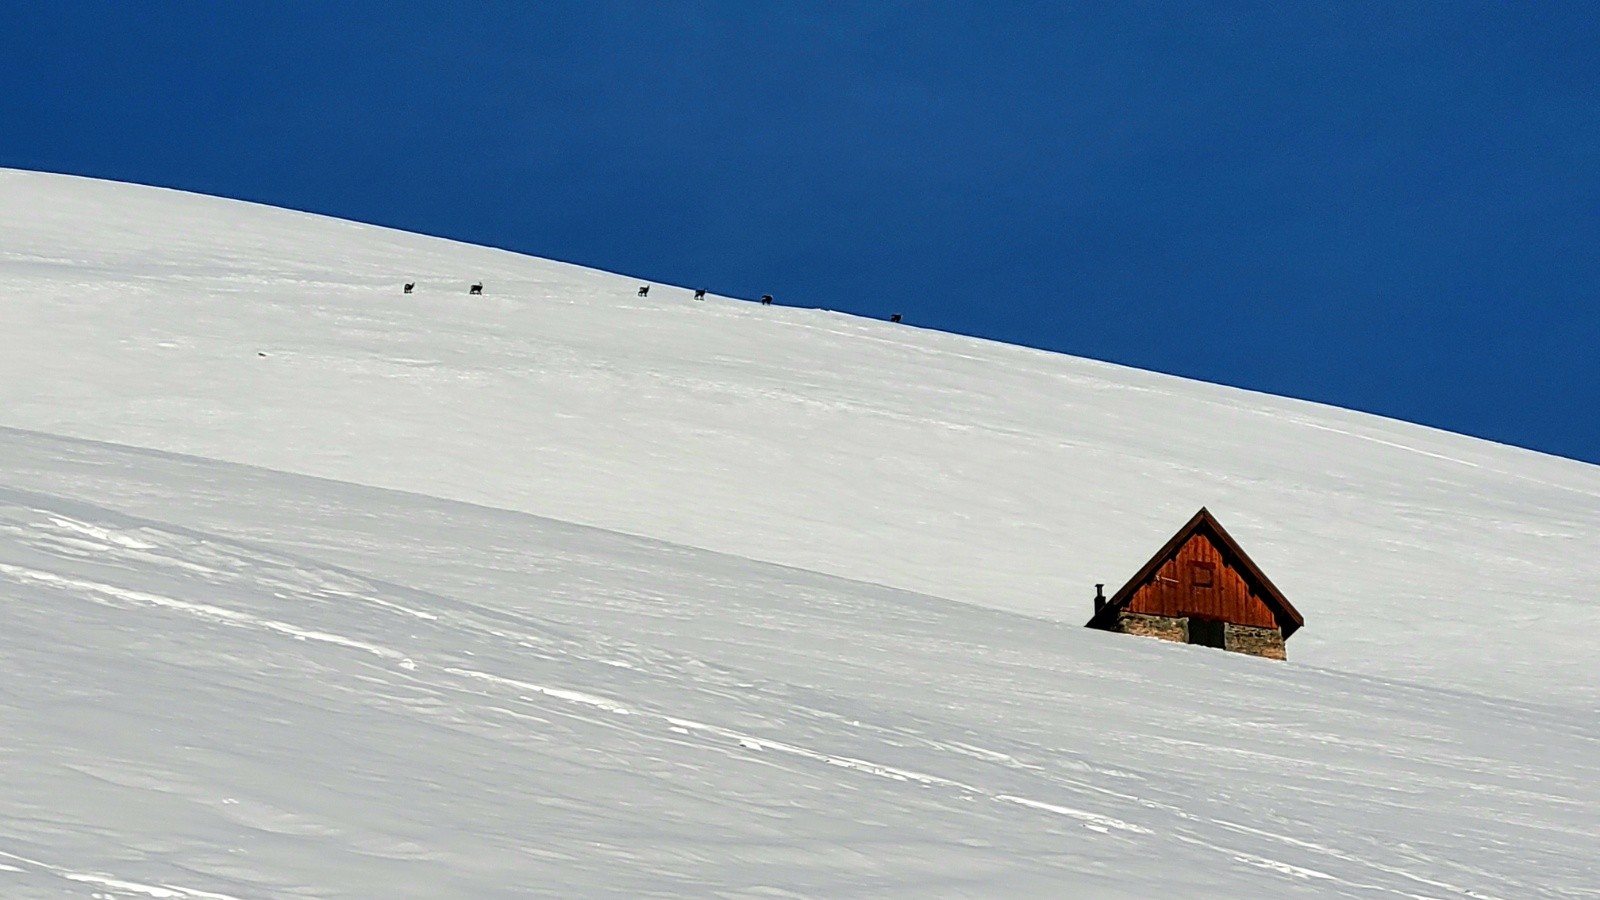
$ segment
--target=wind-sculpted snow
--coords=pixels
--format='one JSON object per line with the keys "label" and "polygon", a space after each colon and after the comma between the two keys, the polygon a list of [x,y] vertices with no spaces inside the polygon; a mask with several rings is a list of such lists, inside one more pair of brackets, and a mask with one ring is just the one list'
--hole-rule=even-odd
{"label": "wind-sculpted snow", "polygon": [[[1600,631],[1600,469],[1369,416],[833,313],[707,299],[590,270],[315,216],[124,185],[0,170],[0,784],[0,897],[172,898],[605,896],[1576,897],[1600,894],[1593,856],[1600,824],[1600,686],[1591,637]],[[1285,664],[1083,630],[1093,582],[1120,583],[1202,503],[1213,509],[1307,617]]]}
{"label": "wind-sculpted snow", "polygon": [[1121,583],[1200,505],[1211,507],[1308,619],[1289,647],[1295,661],[1537,701],[1560,698],[1600,707],[1590,636],[1600,631],[1600,468],[1351,412],[999,344],[812,310],[739,303],[662,286],[640,299],[636,280],[498,251],[238,202],[60,176],[0,170],[0,425],[150,447],[513,509],[1070,623],[1086,620],[1094,582]]}
{"label": "wind-sculpted snow", "polygon": [[1592,848],[1600,800],[1600,736],[1592,721],[1553,709],[1095,633],[895,590],[510,512],[236,466],[11,431],[0,433],[9,485],[0,491],[0,578],[9,802],[0,820],[0,895],[156,897],[730,896],[1358,896],[1522,898],[1593,889]]}

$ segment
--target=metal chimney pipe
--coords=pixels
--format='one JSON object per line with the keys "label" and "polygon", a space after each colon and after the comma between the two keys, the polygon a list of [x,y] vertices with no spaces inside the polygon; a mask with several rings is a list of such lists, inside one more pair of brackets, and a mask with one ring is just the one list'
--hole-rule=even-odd
{"label": "metal chimney pipe", "polygon": [[1102,612],[1108,600],[1103,593],[1104,583],[1096,583],[1096,595],[1094,599],[1094,607],[1096,615]]}

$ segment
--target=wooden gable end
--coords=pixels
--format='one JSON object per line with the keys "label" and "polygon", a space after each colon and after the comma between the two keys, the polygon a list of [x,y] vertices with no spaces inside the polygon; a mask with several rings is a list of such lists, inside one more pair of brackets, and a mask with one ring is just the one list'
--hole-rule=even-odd
{"label": "wooden gable end", "polygon": [[1235,562],[1204,532],[1194,532],[1141,584],[1135,587],[1124,608],[1129,612],[1168,617],[1196,617],[1264,628],[1277,628],[1279,623],[1272,610],[1250,584]]}
{"label": "wooden gable end", "polygon": [[1198,618],[1280,630],[1285,640],[1304,624],[1302,616],[1204,506],[1102,607],[1098,607],[1087,627],[1113,629],[1124,612],[1171,618]]}

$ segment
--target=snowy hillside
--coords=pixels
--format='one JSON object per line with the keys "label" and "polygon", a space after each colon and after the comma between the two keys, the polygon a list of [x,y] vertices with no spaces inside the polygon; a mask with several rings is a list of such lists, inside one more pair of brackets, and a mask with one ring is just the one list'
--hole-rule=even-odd
{"label": "snowy hillside", "polygon": [[[766,307],[660,286],[637,298],[639,280],[425,237],[218,199],[59,176],[0,170],[0,711],[1,719],[0,896],[210,897],[775,896],[1596,896],[1600,811],[1600,671],[1588,637],[1600,630],[1600,468],[1360,414],[824,311]],[[1083,630],[1095,581],[1118,585],[1202,503],[1213,510],[1307,617],[1283,664]]]}

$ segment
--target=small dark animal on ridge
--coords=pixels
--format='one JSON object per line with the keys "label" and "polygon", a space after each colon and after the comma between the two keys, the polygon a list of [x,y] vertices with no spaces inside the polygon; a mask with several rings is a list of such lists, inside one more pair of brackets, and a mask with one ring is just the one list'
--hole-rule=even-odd
{"label": "small dark animal on ridge", "polygon": [[640,297],[644,297],[648,296],[650,285],[643,285],[639,287],[637,294]]}
{"label": "small dark animal on ridge", "polygon": [[469,294],[476,295],[481,295],[483,292],[483,286],[481,282],[470,285]]}
{"label": "small dark animal on ridge", "polygon": [[706,289],[697,289],[694,293],[694,300],[704,300],[706,295]]}
{"label": "small dark animal on ridge", "polygon": [[415,286],[414,282],[404,284],[403,292],[406,294],[412,293]]}
{"label": "small dark animal on ridge", "polygon": [[773,299],[772,295],[768,294],[769,295],[764,295],[759,299],[762,305],[773,305]]}
{"label": "small dark animal on ridge", "polygon": [[890,322],[895,323],[900,323],[902,320],[902,314],[898,313],[890,315]]}

